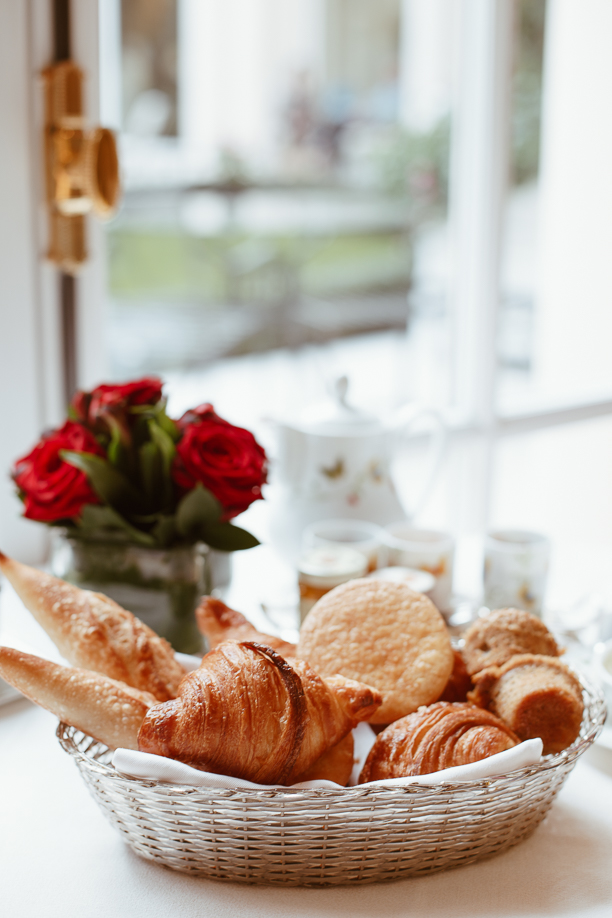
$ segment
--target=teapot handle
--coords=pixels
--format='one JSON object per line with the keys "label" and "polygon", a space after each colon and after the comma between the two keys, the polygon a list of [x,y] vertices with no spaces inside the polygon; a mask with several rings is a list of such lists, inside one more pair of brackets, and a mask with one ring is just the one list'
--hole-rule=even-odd
{"label": "teapot handle", "polygon": [[409,511],[409,517],[413,518],[421,511],[428,501],[444,460],[448,436],[448,429],[440,414],[434,409],[409,404],[400,409],[395,419],[395,425],[400,431],[401,435],[405,437],[416,422],[426,418],[431,419],[432,425],[427,466],[429,470],[421,487],[420,492]]}

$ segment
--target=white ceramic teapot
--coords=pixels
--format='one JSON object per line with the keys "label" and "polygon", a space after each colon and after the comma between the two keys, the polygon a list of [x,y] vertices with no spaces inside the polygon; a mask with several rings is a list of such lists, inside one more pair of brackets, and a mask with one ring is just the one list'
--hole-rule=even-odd
{"label": "white ceramic teapot", "polygon": [[[380,418],[361,411],[347,403],[348,378],[342,377],[336,381],[333,398],[323,405],[312,406],[297,422],[273,421],[277,434],[277,446],[270,499],[272,539],[289,554],[296,554],[304,527],[315,521],[336,518],[357,518],[382,525],[415,515],[427,498],[440,466],[446,439],[446,428],[436,412],[409,403],[388,416]],[[402,507],[391,474],[392,458],[408,429],[425,417],[430,419],[431,432],[427,473],[411,508]]]}

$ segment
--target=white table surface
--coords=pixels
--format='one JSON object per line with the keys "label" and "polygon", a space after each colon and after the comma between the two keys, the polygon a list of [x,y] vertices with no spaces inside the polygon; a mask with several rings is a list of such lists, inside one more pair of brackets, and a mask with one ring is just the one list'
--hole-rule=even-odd
{"label": "white table surface", "polygon": [[[548,817],[529,840],[487,861],[430,876],[367,886],[321,889],[253,887],[187,877],[146,862],[132,853],[105,819],[55,737],[56,718],[22,699],[0,709],[0,916],[9,918],[93,916],[97,915],[202,918],[334,916],[421,916],[429,918],[474,918],[493,916],[520,918],[559,916],[610,918],[612,908],[612,752],[596,746],[583,756],[561,791]],[[0,609],[0,640],[57,659],[56,650],[6,585]]]}

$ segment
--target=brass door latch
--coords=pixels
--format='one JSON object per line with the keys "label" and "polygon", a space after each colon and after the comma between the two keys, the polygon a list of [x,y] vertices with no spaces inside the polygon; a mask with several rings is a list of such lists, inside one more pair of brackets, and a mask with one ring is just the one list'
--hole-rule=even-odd
{"label": "brass door latch", "polygon": [[83,71],[70,60],[52,65],[43,72],[45,95],[45,161],[47,200],[50,217],[50,228],[48,257],[68,273],[74,274],[87,257],[85,233],[85,215],[92,212],[103,218],[111,216],[116,210],[120,195],[119,167],[114,135],[110,130],[99,127],[87,131],[83,111]]}

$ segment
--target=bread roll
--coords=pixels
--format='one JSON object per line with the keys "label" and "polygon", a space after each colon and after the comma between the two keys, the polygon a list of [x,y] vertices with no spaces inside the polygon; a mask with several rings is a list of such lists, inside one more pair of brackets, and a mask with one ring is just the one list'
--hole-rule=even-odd
{"label": "bread roll", "polygon": [[353,580],[335,588],[321,598],[310,611],[302,626],[296,655],[307,660],[315,670],[323,676],[339,673],[346,677],[376,687],[383,696],[383,703],[371,718],[372,723],[387,724],[439,698],[447,683],[453,668],[453,652],[444,619],[427,596],[413,592],[406,583],[386,581],[368,578]]}
{"label": "bread roll", "polygon": [[562,662],[552,656],[525,654],[514,656],[500,667],[491,667],[474,676],[475,688],[468,697],[473,703],[481,705],[494,713],[523,740],[539,737],[543,740],[543,754],[557,753],[568,747],[578,737],[582,720],[584,706],[581,686],[578,680]]}
{"label": "bread roll", "polygon": [[541,620],[527,612],[512,607],[493,611],[487,615],[474,621],[465,632],[462,653],[468,672],[472,675],[494,665],[500,666],[514,655],[528,653],[556,657],[562,654],[553,636]]}

